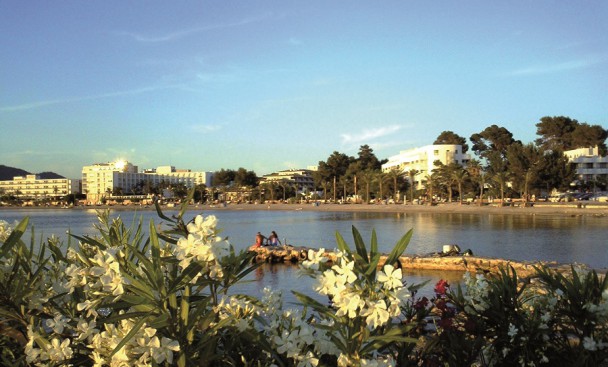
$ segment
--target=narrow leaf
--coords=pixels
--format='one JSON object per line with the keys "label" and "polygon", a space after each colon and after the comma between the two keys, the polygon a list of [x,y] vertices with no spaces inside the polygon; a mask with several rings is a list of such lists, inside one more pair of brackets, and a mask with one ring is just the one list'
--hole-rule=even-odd
{"label": "narrow leaf", "polygon": [[410,229],[397,243],[391,252],[388,256],[385,263],[388,264],[392,264],[396,262],[406,249],[410,241],[413,234],[413,229]]}

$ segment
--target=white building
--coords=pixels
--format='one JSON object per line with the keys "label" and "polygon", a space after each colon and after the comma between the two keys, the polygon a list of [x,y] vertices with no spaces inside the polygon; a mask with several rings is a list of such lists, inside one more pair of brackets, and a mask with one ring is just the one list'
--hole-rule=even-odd
{"label": "white building", "polygon": [[423,182],[428,174],[429,176],[435,168],[434,162],[439,161],[445,165],[455,162],[463,166],[467,164],[470,159],[470,155],[462,152],[462,145],[440,144],[442,145],[429,145],[417,148],[402,151],[398,154],[388,158],[388,162],[382,165],[382,171],[387,172],[396,169],[404,173],[414,169],[419,173],[415,176],[414,180],[418,188],[421,188]]}
{"label": "white building", "polygon": [[73,180],[64,178],[42,179],[37,175],[16,176],[11,180],[0,181],[0,191],[13,196],[21,198],[33,199],[50,198],[57,198],[65,196],[69,194],[74,194],[79,192],[79,180]]}
{"label": "white building", "polygon": [[582,148],[566,151],[564,153],[571,163],[575,165],[577,178],[581,182],[588,182],[596,180],[608,180],[608,157],[604,157],[600,156],[598,146],[594,147]]}
{"label": "white building", "polygon": [[181,169],[177,170],[172,166],[162,166],[155,169],[147,169],[142,172],[138,172],[138,167],[126,161],[116,161],[107,163],[100,163],[89,166],[84,166],[82,170],[82,191],[87,197],[87,201],[91,203],[97,203],[103,198],[108,196],[118,188],[120,188],[124,194],[131,192],[133,188],[142,183],[152,186],[157,186],[162,182],[166,183],[170,185],[179,183],[185,185],[188,189],[200,184],[210,185],[212,177],[212,172],[193,172]]}
{"label": "white building", "polygon": [[285,182],[294,186],[298,192],[309,192],[315,189],[313,174],[313,171],[309,169],[291,169],[276,172],[271,174],[265,175],[261,178],[261,182]]}

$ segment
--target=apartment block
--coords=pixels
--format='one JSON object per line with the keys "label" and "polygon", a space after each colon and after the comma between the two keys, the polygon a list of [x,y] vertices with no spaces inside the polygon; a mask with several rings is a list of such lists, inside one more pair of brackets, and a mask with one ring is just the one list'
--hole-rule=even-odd
{"label": "apartment block", "polygon": [[71,194],[79,193],[80,180],[73,180],[64,178],[46,179],[41,179],[40,176],[33,174],[34,175],[16,176],[11,180],[6,180],[0,181],[0,191],[13,196],[23,199],[58,198]]}
{"label": "apartment block", "polygon": [[566,151],[564,153],[571,163],[575,165],[577,179],[581,182],[589,182],[599,180],[608,180],[608,157],[604,157],[600,156],[598,146],[594,147],[582,148]]}
{"label": "apartment block", "polygon": [[187,188],[191,188],[201,184],[210,185],[212,178],[212,172],[194,172],[184,169],[176,169],[172,166],[161,166],[154,169],[146,169],[141,172],[138,171],[138,167],[126,161],[116,161],[107,163],[99,163],[88,166],[84,166],[82,170],[82,191],[87,197],[87,202],[94,203],[100,202],[105,197],[109,197],[118,187],[125,194],[130,193],[137,185],[144,184],[152,186],[157,186],[162,182],[169,184],[184,184]]}
{"label": "apartment block", "polygon": [[285,182],[289,184],[294,186],[298,192],[310,191],[314,190],[315,184],[314,186],[313,170],[307,169],[291,169],[276,172],[271,174],[265,175],[261,178],[261,182]]}
{"label": "apartment block", "polygon": [[442,145],[429,145],[417,148],[402,151],[398,154],[388,158],[388,162],[382,165],[382,170],[385,172],[395,169],[405,173],[411,170],[415,170],[419,172],[414,179],[417,188],[421,188],[425,180],[426,182],[426,176],[431,174],[435,167],[434,162],[439,161],[445,165],[447,165],[455,162],[463,166],[467,164],[470,159],[470,155],[462,152],[462,145],[440,144]]}

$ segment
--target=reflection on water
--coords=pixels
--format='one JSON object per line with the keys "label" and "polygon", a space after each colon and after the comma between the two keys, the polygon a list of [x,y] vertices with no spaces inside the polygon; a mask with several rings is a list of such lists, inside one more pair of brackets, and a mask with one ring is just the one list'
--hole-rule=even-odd
{"label": "reflection on water", "polygon": [[[283,298],[285,305],[297,303],[297,300],[292,291],[302,293],[313,298],[322,303],[326,303],[328,301],[327,297],[320,295],[314,291],[315,282],[314,279],[307,277],[298,277],[297,270],[297,265],[285,264],[272,264],[264,263],[251,274],[247,277],[245,282],[244,282],[231,290],[236,293],[241,293],[261,298],[265,287],[269,287],[275,290],[282,290]],[[436,282],[440,279],[447,280],[450,284],[455,286],[461,282],[464,272],[454,271],[443,271],[431,270],[427,271],[407,270],[403,270],[405,286],[421,285],[417,295],[430,297],[434,295],[434,287]]]}

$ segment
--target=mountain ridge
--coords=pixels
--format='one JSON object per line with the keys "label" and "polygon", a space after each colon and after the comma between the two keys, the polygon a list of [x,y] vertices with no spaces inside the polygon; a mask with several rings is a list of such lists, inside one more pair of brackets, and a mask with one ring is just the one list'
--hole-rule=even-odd
{"label": "mountain ridge", "polygon": [[[23,176],[33,174],[20,168],[12,167],[0,164],[0,180],[4,181],[5,180],[12,180],[16,176]],[[35,174],[40,176],[41,179],[56,179],[65,178],[65,177],[54,172],[47,171]]]}

